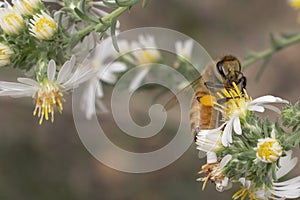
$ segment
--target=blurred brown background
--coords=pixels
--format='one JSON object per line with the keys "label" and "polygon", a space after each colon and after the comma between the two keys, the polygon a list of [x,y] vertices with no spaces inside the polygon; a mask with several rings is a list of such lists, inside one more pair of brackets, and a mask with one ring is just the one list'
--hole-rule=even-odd
{"label": "blurred brown background", "polygon": [[[0,199],[9,200],[21,199],[28,200],[99,200],[129,199],[148,200],[207,199],[215,200],[222,199],[231,199],[232,192],[228,192],[226,198],[223,194],[216,192],[213,186],[209,184],[205,191],[201,191],[201,184],[195,181],[197,177],[197,172],[204,161],[198,159],[194,144],[179,160],[167,167],[155,172],[144,174],[127,174],[110,169],[99,162],[89,154],[79,139],[74,126],[71,110],[71,98],[67,96],[67,101],[64,105],[64,112],[62,116],[56,115],[56,120],[54,124],[46,122],[41,126],[38,125],[38,120],[32,116],[33,105],[31,99],[22,99],[0,98],[0,105],[1,112],[0,119],[1,126],[0,137]],[[269,47],[269,33],[294,33],[300,31],[300,26],[297,22],[298,12],[289,7],[286,0],[263,1],[259,0],[248,1],[244,0],[203,0],[199,1],[191,0],[152,0],[146,9],[142,9],[140,5],[133,7],[131,11],[120,18],[122,30],[147,26],[156,26],[174,29],[192,37],[205,47],[214,59],[229,53],[237,56],[242,60],[248,50],[260,51]],[[244,72],[248,79],[248,91],[254,97],[266,94],[272,94],[296,102],[300,96],[298,86],[300,82],[300,59],[299,55],[300,45],[295,45],[275,54],[259,82],[255,82],[254,78],[262,62],[253,65]],[[167,135],[161,134],[148,143],[136,144],[139,148],[153,146],[162,146],[173,137],[171,131]],[[1,69],[0,79],[14,81],[22,73],[8,69]],[[110,138],[116,142],[122,138],[122,145],[131,144],[121,137],[116,128],[112,128]],[[109,114],[102,117],[101,123],[107,127],[112,127],[113,121]],[[141,99],[147,93],[136,97]],[[110,97],[105,97],[108,104]],[[105,89],[108,93],[110,88]]]}

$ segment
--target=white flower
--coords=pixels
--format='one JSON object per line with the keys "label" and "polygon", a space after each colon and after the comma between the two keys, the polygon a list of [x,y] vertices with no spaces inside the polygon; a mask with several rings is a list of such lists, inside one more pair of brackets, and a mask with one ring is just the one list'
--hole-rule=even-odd
{"label": "white flower", "polygon": [[[300,198],[300,176],[293,178],[286,181],[280,182],[274,180],[271,188],[267,188],[263,189],[255,188],[255,185],[251,181],[244,178],[239,179],[240,183],[242,183],[242,189],[237,192],[233,197],[233,199],[237,199],[244,195],[244,197],[249,196],[250,199],[266,200],[271,199],[283,200],[287,198],[289,199]],[[296,158],[292,158],[292,151],[287,151],[285,156],[280,158],[279,163],[280,167],[276,171],[276,178],[278,179],[282,177],[292,170],[296,166],[298,159]]]}
{"label": "white flower", "polygon": [[30,34],[39,39],[44,40],[51,40],[56,32],[57,30],[57,25],[55,21],[48,15],[44,12],[42,10],[41,14],[35,14],[33,17],[33,19],[30,19]]}
{"label": "white flower", "polygon": [[107,43],[103,42],[103,43],[97,46],[94,55],[90,60],[89,58],[84,61],[85,65],[89,65],[94,71],[94,76],[85,84],[85,88],[84,93],[82,96],[81,105],[81,109],[85,111],[87,119],[90,119],[95,112],[95,103],[99,107],[102,112],[106,112],[107,110],[103,103],[100,100],[104,95],[102,87],[102,81],[109,84],[113,84],[117,81],[117,77],[114,73],[119,73],[125,71],[127,68],[125,64],[120,62],[106,63],[105,64],[105,60],[109,57],[115,54],[112,46],[108,46]]}
{"label": "white flower", "polygon": [[10,58],[14,53],[9,46],[6,45],[0,42],[0,67],[6,66],[6,65],[10,64]]}
{"label": "white flower", "polygon": [[228,98],[229,100],[223,105],[215,105],[220,107],[219,109],[222,113],[226,121],[221,127],[225,127],[223,132],[222,139],[222,144],[227,147],[232,141],[232,133],[233,131],[237,134],[241,136],[242,132],[240,121],[240,118],[244,118],[248,111],[264,112],[266,108],[274,111],[280,113],[280,110],[276,107],[269,104],[276,103],[287,103],[289,102],[280,98],[268,95],[257,98],[253,100],[247,95],[246,90],[244,90],[244,94],[240,92],[237,86],[233,83],[235,89],[222,90],[225,97],[221,94],[218,95],[222,98]]}
{"label": "white flower", "polygon": [[7,3],[6,2],[5,7],[1,8],[0,9],[0,26],[4,33],[8,34],[9,35],[16,35],[20,34],[24,27],[24,21],[21,15],[17,12]]}
{"label": "white flower", "polygon": [[[161,55],[158,49],[157,48],[154,37],[150,36],[145,36],[141,35],[138,37],[138,41],[134,41],[130,44],[126,41],[121,41],[117,44],[119,44],[121,54],[126,54],[123,58],[127,60],[129,62],[138,67],[140,67],[137,71],[136,75],[132,80],[129,87],[129,90],[132,91],[136,90],[141,84],[144,79],[150,70],[150,66],[149,65],[145,66],[145,64],[157,63],[161,59]],[[127,54],[130,53],[130,55]]]}
{"label": "white flower", "polygon": [[191,39],[185,41],[184,42],[182,41],[176,41],[175,46],[176,53],[179,58],[179,59],[183,59],[189,61],[191,58],[193,47],[193,40]]}
{"label": "white flower", "polygon": [[39,123],[42,124],[44,117],[47,121],[49,118],[49,113],[51,116],[51,121],[54,122],[54,110],[56,106],[59,112],[63,111],[62,102],[64,101],[63,96],[63,92],[70,90],[82,83],[88,80],[91,76],[91,71],[88,66],[75,68],[75,57],[73,56],[70,61],[67,61],[62,67],[56,77],[56,65],[53,59],[48,64],[47,72],[47,76],[41,82],[28,78],[18,78],[18,83],[0,81],[0,96],[23,97],[32,97],[36,100],[36,105],[34,110],[33,115],[37,115],[40,119]]}
{"label": "white flower", "polygon": [[12,2],[14,5],[14,10],[15,8],[20,14],[25,15],[30,15],[34,14],[35,10],[39,8],[41,4],[41,1],[39,0],[12,0]]}
{"label": "white flower", "polygon": [[207,130],[200,130],[197,135],[196,137],[196,141],[197,149],[205,152],[209,152],[214,151],[219,148],[222,147],[221,144],[221,134],[222,134],[221,130],[222,126],[221,129],[219,126],[219,128]]}

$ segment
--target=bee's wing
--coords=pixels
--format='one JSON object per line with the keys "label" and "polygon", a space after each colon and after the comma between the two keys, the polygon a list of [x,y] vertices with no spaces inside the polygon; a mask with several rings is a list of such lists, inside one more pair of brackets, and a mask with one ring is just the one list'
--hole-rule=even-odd
{"label": "bee's wing", "polygon": [[175,95],[174,93],[164,106],[165,110],[167,111],[174,107],[174,106],[178,104],[178,100],[177,96],[183,95],[183,94],[187,93],[190,87],[191,87],[195,90],[199,87],[203,86],[204,85],[204,81],[202,76],[199,77],[192,82],[186,86]]}

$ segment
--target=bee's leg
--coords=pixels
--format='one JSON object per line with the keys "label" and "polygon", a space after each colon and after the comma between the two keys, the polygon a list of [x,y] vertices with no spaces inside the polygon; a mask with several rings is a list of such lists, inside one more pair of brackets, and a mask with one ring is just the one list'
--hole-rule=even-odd
{"label": "bee's leg", "polygon": [[211,82],[208,81],[204,83],[207,88],[209,89],[224,88],[224,85],[222,84],[216,84],[212,82]]}
{"label": "bee's leg", "polygon": [[247,80],[245,76],[242,76],[239,80],[237,84],[240,84],[241,82],[241,86],[242,92],[244,92],[243,89],[245,89],[246,88]]}

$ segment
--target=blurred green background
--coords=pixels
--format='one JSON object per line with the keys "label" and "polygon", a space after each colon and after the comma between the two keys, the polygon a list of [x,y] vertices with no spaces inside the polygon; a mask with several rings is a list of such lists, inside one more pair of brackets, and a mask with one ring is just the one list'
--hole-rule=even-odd
{"label": "blurred green background", "polygon": [[[9,200],[103,200],[130,200],[134,199],[149,200],[206,199],[214,200],[221,199],[231,199],[232,191],[223,194],[216,191],[213,185],[209,184],[204,192],[201,191],[202,184],[196,181],[198,171],[205,160],[199,160],[194,145],[178,160],[168,167],[155,172],[144,174],[127,174],[110,169],[99,162],[90,155],[81,142],[75,129],[71,111],[71,96],[66,96],[67,101],[64,105],[64,112],[62,116],[56,115],[56,123],[44,122],[42,126],[38,125],[38,120],[32,116],[33,104],[31,99],[22,99],[0,98],[1,115],[0,154],[0,199]],[[249,1],[245,0],[203,0],[199,1],[191,0],[151,0],[149,6],[143,10],[139,4],[120,18],[122,31],[138,27],[157,26],[177,30],[193,38],[203,45],[213,58],[218,58],[226,54],[233,54],[242,60],[248,50],[260,51],[269,47],[269,33],[295,33],[300,31],[300,25],[297,21],[298,12],[289,7],[287,1],[283,0],[264,1],[258,0]],[[294,103],[299,100],[300,68],[299,45],[295,45],[275,54],[259,82],[253,81],[261,65],[261,61],[248,68],[244,73],[248,78],[248,90],[252,97],[268,94],[276,95],[289,100]],[[173,137],[176,126],[169,125],[166,130],[148,141],[144,140],[139,144],[136,139],[136,148],[142,150],[161,147]],[[111,131],[110,138],[114,141],[130,148],[133,142],[127,140],[114,125],[113,119],[110,114],[101,116],[101,124]],[[139,116],[147,122],[148,119],[144,112],[139,110],[140,100],[147,99],[147,93],[136,94],[133,111],[135,116]],[[14,81],[23,73],[7,69],[1,69],[0,78],[7,81]],[[112,87],[106,87],[105,91],[109,93]],[[105,99],[109,105],[109,94]],[[300,170],[294,169],[295,173]]]}

